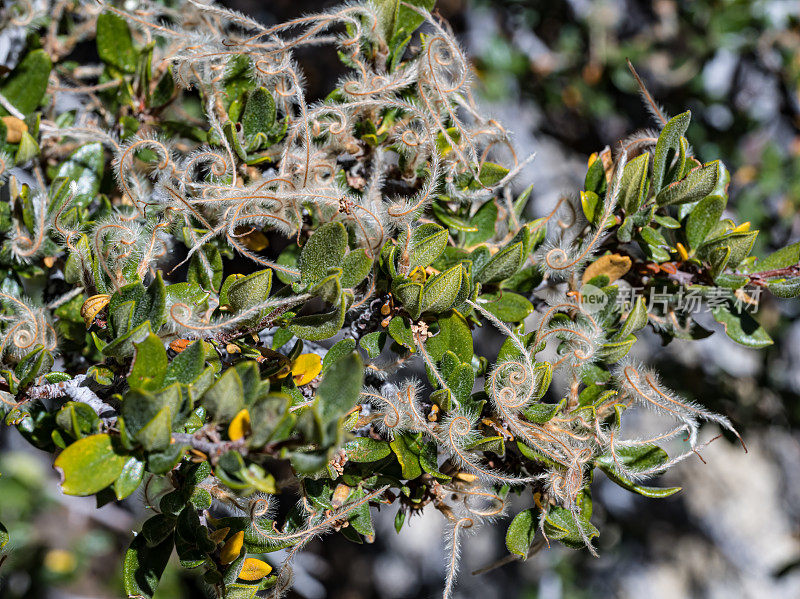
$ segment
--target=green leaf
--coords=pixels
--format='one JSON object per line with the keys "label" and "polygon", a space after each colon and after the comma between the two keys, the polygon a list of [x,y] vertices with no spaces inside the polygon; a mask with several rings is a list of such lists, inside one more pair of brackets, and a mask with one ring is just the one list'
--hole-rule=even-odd
{"label": "green leaf", "polygon": [[435,362],[440,361],[447,351],[451,351],[458,357],[461,362],[471,363],[473,354],[473,340],[471,331],[464,317],[454,312],[447,316],[437,320],[440,328],[438,333],[428,339],[425,343],[426,349]]}
{"label": "green leaf", "polygon": [[483,284],[488,284],[498,282],[513,276],[523,265],[526,257],[524,253],[524,242],[517,242],[501,250],[490,259],[484,268],[479,271],[475,276],[475,280]]}
{"label": "green leaf", "polygon": [[146,292],[140,301],[136,302],[135,308],[133,313],[132,326],[135,327],[144,322],[149,320],[153,332],[157,332],[166,320],[166,290],[161,273],[159,270],[154,279],[147,288]]}
{"label": "green leaf", "polygon": [[729,302],[724,305],[715,307],[712,311],[714,318],[723,325],[726,333],[729,337],[741,345],[751,348],[761,348],[770,345],[774,342],[769,335],[749,313],[740,310]]}
{"label": "green leaf", "polygon": [[363,281],[368,276],[373,264],[373,260],[367,254],[366,249],[360,248],[349,252],[346,256],[342,264],[341,286],[346,289],[353,288]]}
{"label": "green leaf", "polygon": [[205,348],[202,340],[197,340],[189,346],[172,360],[167,368],[163,383],[164,387],[176,382],[188,385],[194,383],[203,372],[205,363]]}
{"label": "green leaf", "polygon": [[93,433],[99,432],[100,419],[95,411],[87,404],[71,401],[66,403],[56,415],[56,424],[70,434],[74,439],[79,439]]}
{"label": "green leaf", "polygon": [[324,375],[333,364],[340,359],[350,354],[355,350],[356,344],[356,340],[347,338],[339,341],[328,350],[322,361],[322,367],[321,374]]}
{"label": "green leaf", "polygon": [[406,513],[400,508],[395,515],[394,524],[395,529],[397,533],[399,533],[405,521]]}
{"label": "green leaf", "polygon": [[690,171],[684,178],[669,185],[661,190],[657,195],[655,201],[658,206],[682,204],[696,201],[706,197],[716,189],[721,179],[727,176],[726,170],[720,161],[716,160]]}
{"label": "green leaf", "polygon": [[328,275],[328,269],[334,267],[341,267],[347,247],[347,232],[342,222],[334,222],[323,225],[316,230],[303,247],[300,257],[301,281],[308,286],[318,283]]}
{"label": "green leaf", "polygon": [[36,377],[50,370],[54,363],[54,359],[50,351],[46,350],[43,346],[38,345],[35,349],[24,356],[14,369],[16,377],[19,379],[18,384],[18,388],[24,388],[33,382]]}
{"label": "green leaf", "polygon": [[423,284],[403,278],[398,277],[393,280],[393,286],[392,291],[394,295],[410,315],[412,319],[417,320],[422,312],[422,305]]}
{"label": "green leaf", "polygon": [[[0,93],[16,108],[22,113],[27,115],[35,111],[39,106],[46,91],[52,64],[49,56],[44,50],[38,49],[28,53],[9,76],[0,85]],[[0,105],[0,116],[4,116],[9,114],[7,110]]]}
{"label": "green leaf", "polygon": [[681,225],[679,221],[675,219],[670,216],[655,214],[653,216],[653,220],[664,228],[667,229],[680,229]]}
{"label": "green leaf", "polygon": [[383,459],[392,453],[389,443],[385,441],[373,439],[368,437],[359,437],[347,443],[342,448],[347,454],[348,459],[353,462],[362,463],[374,462]]}
{"label": "green leaf", "polygon": [[584,542],[579,528],[579,524],[588,539],[591,539],[599,535],[599,532],[582,510],[582,513],[576,517],[572,512],[560,507],[552,506],[549,510],[545,522],[544,530],[546,535],[551,538],[560,541],[567,546],[572,548],[579,549],[584,547]]}
{"label": "green leaf", "polygon": [[194,253],[190,261],[187,276],[187,282],[196,284],[205,290],[218,290],[222,281],[223,269],[222,257],[218,248],[212,244],[204,244],[201,248]]}
{"label": "green leaf", "polygon": [[464,271],[463,267],[459,264],[450,269],[433,276],[426,282],[422,290],[421,310],[437,313],[446,311],[453,307],[461,288],[461,283]]}
{"label": "green leaf", "polygon": [[606,182],[605,171],[603,165],[603,160],[597,154],[593,154],[590,158],[589,164],[585,178],[584,185],[585,190],[598,194],[602,192]]}
{"label": "green leaf", "polygon": [[121,500],[131,495],[138,487],[143,479],[145,463],[132,455],[125,464],[121,473],[114,483],[113,487],[117,500]]}
{"label": "green leaf", "polygon": [[364,375],[364,366],[360,356],[356,351],[351,354],[334,362],[322,379],[318,389],[316,401],[317,410],[324,425],[338,420],[356,405],[361,393]]}
{"label": "green leaf", "polygon": [[534,539],[538,527],[537,511],[533,509],[526,509],[519,513],[514,517],[507,530],[505,540],[506,546],[510,553],[526,558]]}
{"label": "green leaf", "polygon": [[445,225],[453,231],[458,231],[462,232],[473,233],[478,231],[478,226],[470,223],[464,218],[459,217],[442,202],[450,201],[446,196],[440,196],[440,200],[432,202],[431,208],[435,216]]}
{"label": "green leaf", "polygon": [[335,305],[343,301],[342,288],[340,281],[342,270],[339,268],[332,268],[328,270],[330,274],[317,283],[309,287],[308,292],[322,299],[326,302]]}
{"label": "green leaf", "polygon": [[[154,516],[145,521],[142,527],[140,535],[144,537],[147,543],[148,547],[155,547],[164,541],[167,537],[173,533],[175,529],[176,519],[172,513],[161,513]],[[183,505],[183,497],[178,501],[174,502]],[[176,507],[176,511],[180,511],[181,507]],[[172,493],[181,493],[179,490]],[[168,506],[164,505],[162,509]],[[165,510],[169,512],[172,510]]]}
{"label": "green leaf", "polygon": [[301,339],[315,341],[319,341],[333,336],[340,331],[344,322],[346,310],[345,302],[342,302],[330,312],[305,316],[294,317],[287,328],[296,336]]}
{"label": "green leaf", "polygon": [[262,303],[268,299],[270,293],[272,280],[272,269],[265,269],[237,279],[231,284],[227,291],[227,303],[237,312],[241,311],[256,305]]}
{"label": "green leaf", "polygon": [[75,192],[76,197],[83,197],[87,203],[92,200],[99,190],[104,168],[104,155],[102,143],[91,143],[80,146],[58,167],[55,177],[65,177],[76,183]]}
{"label": "green leaf", "polygon": [[669,456],[662,448],[654,444],[643,444],[645,445],[627,446],[620,447],[616,451],[616,462],[613,456],[609,452],[595,459],[595,463],[598,467],[605,468],[615,468],[615,463],[621,463],[628,469],[637,472],[651,471],[668,462],[669,462]]}
{"label": "green leaf", "polygon": [[252,435],[249,442],[252,447],[261,447],[270,441],[278,441],[285,440],[292,433],[292,429],[295,422],[295,415],[288,410],[291,401],[288,395],[272,393],[256,402],[249,410],[251,418]]}
{"label": "green leaf", "polygon": [[235,54],[231,58],[227,65],[225,76],[223,82],[225,88],[225,92],[222,96],[223,106],[227,111],[232,121],[238,121],[242,108],[242,104],[245,93],[255,87],[253,72],[253,62],[249,55],[245,54]]}
{"label": "green leaf", "polygon": [[509,169],[497,164],[489,162],[484,162],[481,166],[478,179],[481,185],[488,187],[492,187],[498,184],[509,173]]}
{"label": "green leaf", "polygon": [[153,547],[149,547],[143,534],[137,535],[131,543],[125,555],[123,570],[124,587],[128,597],[138,599],[142,598],[151,599],[157,590],[159,582],[173,549],[174,545],[173,535],[171,532],[162,542]]}
{"label": "green leaf", "polygon": [[389,334],[395,342],[415,352],[415,345],[410,327],[403,316],[394,316],[387,327]]}
{"label": "green leaf", "polygon": [[640,296],[636,301],[635,304],[617,333],[613,338],[615,340],[622,340],[627,338],[634,333],[647,325],[648,321],[648,315],[645,298]]}
{"label": "green leaf", "polygon": [[359,343],[367,352],[370,358],[375,358],[380,354],[386,342],[387,333],[380,331],[375,331],[370,333],[369,333],[360,338]]}
{"label": "green leaf", "polygon": [[523,296],[509,291],[505,291],[498,293],[491,293],[483,294],[478,297],[478,303],[489,312],[504,322],[515,323],[520,322],[533,312],[534,308],[531,302]]}
{"label": "green leaf", "polygon": [[[381,12],[381,24],[386,40],[390,42],[395,39],[400,38],[412,33],[423,23],[424,19],[420,14],[406,6],[402,6],[399,0],[378,0],[377,3]],[[433,8],[436,0],[408,0],[407,4],[418,6],[429,11]]]}
{"label": "green leaf", "polygon": [[639,446],[619,448],[616,452],[616,459],[609,452],[595,459],[595,464],[605,473],[608,478],[620,486],[632,492],[651,498],[662,498],[670,496],[680,491],[680,487],[663,488],[644,486],[629,480],[618,468],[618,463],[635,472],[650,470],[668,462],[669,458],[665,451],[656,445],[649,444]]}
{"label": "green leaf", "polygon": [[634,225],[634,218],[630,216],[626,216],[619,228],[617,232],[617,237],[621,242],[626,243],[630,242],[632,238],[632,234]]}
{"label": "green leaf", "polygon": [[[152,422],[162,409],[168,407],[171,415],[177,415],[181,410],[183,398],[177,386],[173,385],[156,394],[151,392],[139,389],[130,389],[125,393],[122,403],[121,415],[124,421],[126,434],[135,438],[142,429]],[[156,428],[149,429],[154,432]]]}
{"label": "green leaf", "polygon": [[513,208],[515,214],[518,219],[522,219],[525,209],[530,199],[534,184],[530,184],[518,197],[514,202]]}
{"label": "green leaf", "polygon": [[[531,422],[538,424],[544,424],[549,421],[559,413],[566,403],[564,399],[556,404],[533,403],[526,407],[522,413],[525,418]],[[552,374],[552,370],[550,370],[546,385],[542,386],[543,391],[541,395],[548,389]]]}
{"label": "green leaf", "polygon": [[[731,233],[706,242],[698,250],[697,255],[702,259],[706,259],[713,264],[715,261],[715,257],[722,249],[723,255],[727,255],[727,259],[722,262],[720,269],[727,267],[732,268],[736,267],[742,260],[748,256],[755,242],[759,231],[750,231],[739,233]],[[716,271],[713,276],[720,273]]]}
{"label": "green leaf", "polygon": [[246,149],[242,143],[242,140],[237,131],[236,126],[232,120],[223,124],[222,129],[225,139],[238,157],[243,161],[247,161],[248,158]]}
{"label": "green leaf", "polygon": [[[369,503],[367,502],[358,507],[352,512],[353,514],[349,519],[353,529],[365,537],[370,542],[374,541],[375,537],[375,533],[370,510]],[[359,500],[365,497],[368,491],[362,488],[357,488],[352,491],[350,495],[350,500],[355,501]]]}
{"label": "green leaf", "polygon": [[505,453],[505,445],[503,437],[495,435],[497,436],[485,437],[480,437],[474,441],[465,445],[464,449],[471,451],[491,452],[502,458]]}
{"label": "green leaf", "polygon": [[[455,399],[460,402],[469,401],[475,381],[475,373],[469,363],[462,362],[456,354],[448,350],[445,353],[441,361],[441,373],[446,380],[447,384]],[[442,397],[443,402],[438,402],[432,395],[431,400],[438,404],[442,408],[446,410],[450,409],[449,400],[449,394],[444,393]]]}
{"label": "green leaf", "polygon": [[685,230],[688,243],[690,248],[695,249],[701,246],[711,231],[712,231],[719,221],[726,205],[726,201],[723,196],[715,195],[709,195],[697,203],[690,213],[687,220]]}
{"label": "green leaf", "polygon": [[422,475],[422,469],[420,463],[419,452],[413,451],[414,442],[409,433],[396,433],[390,444],[391,449],[395,454],[400,465],[403,479],[412,480]]}
{"label": "green leaf", "polygon": [[800,241],[786,247],[779,249],[768,256],[755,262],[756,263],[743,271],[745,272],[752,272],[765,271],[785,268],[800,263]]}
{"label": "green leaf", "polygon": [[767,287],[771,293],[780,298],[793,298],[800,295],[800,277],[796,277],[791,279],[773,279],[767,283]]}
{"label": "green leaf", "polygon": [[96,41],[98,54],[102,61],[115,67],[126,73],[133,74],[136,70],[138,53],[134,47],[130,30],[124,19],[117,15],[109,12],[104,12],[97,19]]}
{"label": "green leaf", "polygon": [[647,180],[649,161],[649,154],[645,153],[627,162],[623,170],[620,191],[618,199],[619,206],[624,210],[627,215],[635,214],[643,204],[647,194]]}
{"label": "green leaf", "polygon": [[117,453],[108,434],[100,434],[82,438],[68,446],[56,459],[54,465],[63,475],[62,489],[65,494],[84,496],[91,495],[103,489],[114,482],[121,473],[128,459],[128,456]]}
{"label": "green leaf", "polygon": [[591,191],[585,191],[580,194],[581,205],[585,218],[591,223],[595,223],[599,213],[598,208],[601,204],[599,196],[595,193]]}
{"label": "green leaf", "polygon": [[150,323],[148,320],[138,327],[118,337],[106,345],[102,350],[103,355],[110,356],[122,359],[132,355],[135,350],[135,343],[144,340],[151,332]]}
{"label": "green leaf", "polygon": [[201,404],[207,409],[214,420],[224,423],[228,422],[244,407],[244,390],[241,378],[235,368],[227,368],[220,377],[205,393],[202,398]]}
{"label": "green leaf", "polygon": [[251,144],[256,143],[256,136],[261,136],[263,141],[262,145],[266,144],[268,135],[274,126],[276,118],[276,106],[272,95],[263,87],[259,87],[249,93],[245,107],[241,117],[241,122],[245,139],[250,145],[250,149],[255,149]]}
{"label": "green leaf", "polygon": [[634,335],[629,335],[627,338],[616,339],[611,342],[603,344],[603,356],[606,362],[611,363],[617,362],[626,356],[637,339]]}
{"label": "green leaf", "polygon": [[705,251],[701,252],[703,258],[709,262],[711,276],[715,279],[721,274],[728,262],[731,252],[731,248],[726,246],[722,243],[717,246],[712,247]]}
{"label": "green leaf", "polygon": [[159,108],[167,104],[172,98],[175,88],[175,84],[171,66],[170,64],[157,84],[150,99],[150,106],[154,108]]}
{"label": "green leaf", "polygon": [[[408,250],[408,272],[418,267],[425,268],[436,260],[442,253],[447,245],[448,239],[448,231],[440,226],[432,223],[426,223],[414,229],[412,235]],[[401,233],[398,239],[400,249],[404,248],[407,240],[405,233]],[[401,263],[403,258],[401,253]]]}
{"label": "green leaf", "polygon": [[159,410],[155,416],[136,433],[135,437],[142,445],[146,451],[161,451],[165,449],[170,445],[171,439],[172,417],[171,411],[169,406],[165,406]]}
{"label": "green leaf", "polygon": [[127,380],[130,387],[154,391],[162,388],[167,368],[167,357],[166,350],[160,338],[152,333],[142,341],[134,344],[135,350],[135,355],[133,367]]}
{"label": "green leaf", "polygon": [[669,166],[668,159],[678,151],[682,137],[688,128],[691,118],[691,112],[687,111],[671,119],[664,127],[658,139],[654,154],[652,182],[653,193],[659,194],[665,182],[665,177]]}
{"label": "green leaf", "polygon": [[476,227],[476,232],[467,232],[464,236],[464,246],[472,246],[482,243],[495,236],[498,216],[498,207],[493,199],[483,204],[469,221],[470,225]]}
{"label": "green leaf", "polygon": [[663,235],[651,227],[646,226],[641,229],[640,235],[645,242],[650,245],[657,248],[669,245]]}
{"label": "green leaf", "polygon": [[22,164],[30,160],[34,157],[39,154],[39,147],[37,141],[28,132],[24,132],[14,157],[15,164]]}

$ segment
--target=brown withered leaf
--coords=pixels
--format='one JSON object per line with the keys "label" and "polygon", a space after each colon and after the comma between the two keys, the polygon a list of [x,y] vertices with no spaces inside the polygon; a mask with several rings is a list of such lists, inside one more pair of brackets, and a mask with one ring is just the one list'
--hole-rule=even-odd
{"label": "brown withered leaf", "polygon": [[593,278],[600,275],[605,275],[609,277],[609,282],[612,283],[626,274],[630,269],[632,265],[632,261],[629,257],[618,254],[607,254],[599,258],[588,266],[584,272],[582,279],[582,283],[584,284]]}

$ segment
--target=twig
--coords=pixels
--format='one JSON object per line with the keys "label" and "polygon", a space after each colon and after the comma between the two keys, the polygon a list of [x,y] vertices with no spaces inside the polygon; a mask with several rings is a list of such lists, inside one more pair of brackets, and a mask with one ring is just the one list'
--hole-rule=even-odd
{"label": "twig", "polygon": [[272,326],[273,322],[285,312],[289,306],[279,307],[259,322],[259,324],[242,331],[234,331],[218,333],[207,338],[212,339],[220,343],[226,343],[235,339],[251,334],[256,334],[264,329]]}
{"label": "twig", "polygon": [[188,433],[172,433],[172,439],[174,443],[188,445],[192,448],[207,455],[214,461],[228,451],[234,450],[244,454],[246,449],[246,442],[243,438],[235,441],[212,441],[198,437],[196,433],[192,434]]}
{"label": "twig", "polygon": [[13,116],[21,120],[25,120],[25,115],[20,111],[0,92],[0,104]]}
{"label": "twig", "polygon": [[[106,413],[117,413],[114,408],[100,399],[88,386],[82,386],[87,375],[76,375],[74,379],[29,388],[26,393],[26,399],[31,400],[38,400],[55,399],[63,397],[68,397],[74,401],[88,405],[101,417]],[[116,421],[116,416],[103,418],[104,422],[111,424]]]}
{"label": "twig", "polygon": [[796,276],[800,275],[800,263],[794,265],[782,268],[753,273],[746,274],[749,278],[751,282],[759,286],[765,286],[767,283],[766,279],[790,276]]}

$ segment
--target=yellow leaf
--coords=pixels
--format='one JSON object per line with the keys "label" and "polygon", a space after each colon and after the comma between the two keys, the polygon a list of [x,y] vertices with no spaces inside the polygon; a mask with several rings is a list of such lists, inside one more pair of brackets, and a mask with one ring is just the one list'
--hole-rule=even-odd
{"label": "yellow leaf", "polygon": [[338,484],[334,491],[331,502],[334,507],[339,507],[345,503],[350,494],[352,489],[348,486],[343,484]]}
{"label": "yellow leaf", "polygon": [[240,531],[231,536],[231,537],[223,546],[220,553],[220,562],[223,564],[228,564],[234,561],[239,555],[243,546],[244,535],[244,531]]}
{"label": "yellow leaf", "polygon": [[110,300],[110,295],[106,294],[98,294],[90,297],[85,301],[80,310],[80,313],[88,329],[91,326],[95,318],[108,304]]}
{"label": "yellow leaf", "polygon": [[741,233],[748,232],[750,229],[751,223],[748,221],[739,225],[733,229],[732,228],[731,233]]}
{"label": "yellow leaf", "polygon": [[427,278],[427,274],[424,268],[419,266],[409,273],[408,277],[415,282],[419,282],[424,283]]}
{"label": "yellow leaf", "polygon": [[75,555],[69,551],[62,549],[52,549],[46,553],[44,560],[44,564],[47,569],[57,574],[67,574],[73,572],[77,565],[77,561]]}
{"label": "yellow leaf", "polygon": [[267,237],[260,231],[253,231],[240,238],[244,246],[253,251],[261,251],[268,247],[269,243]]}
{"label": "yellow leaf", "polygon": [[228,436],[230,440],[237,441],[250,434],[251,430],[251,422],[249,413],[247,409],[243,409],[238,412],[230,422],[228,430]]}
{"label": "yellow leaf", "polygon": [[297,386],[301,386],[311,382],[314,378],[318,376],[322,368],[322,362],[319,355],[312,353],[300,354],[293,362],[291,370],[294,381]]}
{"label": "yellow leaf", "polygon": [[262,579],[272,571],[272,567],[265,562],[254,558],[246,558],[239,576],[240,579],[248,581],[254,581]]}
{"label": "yellow leaf", "polygon": [[7,131],[5,141],[9,143],[18,143],[21,141],[23,133],[28,132],[28,127],[24,121],[12,116],[6,116],[1,118],[6,127]]}
{"label": "yellow leaf", "polygon": [[606,275],[609,279],[609,283],[612,283],[623,276],[630,270],[632,263],[629,257],[618,254],[609,254],[601,257],[587,267],[583,275],[582,280],[584,284],[595,277],[602,275]]}
{"label": "yellow leaf", "polygon": [[478,479],[474,474],[463,472],[459,472],[454,475],[454,478],[462,480],[466,482],[471,483]]}

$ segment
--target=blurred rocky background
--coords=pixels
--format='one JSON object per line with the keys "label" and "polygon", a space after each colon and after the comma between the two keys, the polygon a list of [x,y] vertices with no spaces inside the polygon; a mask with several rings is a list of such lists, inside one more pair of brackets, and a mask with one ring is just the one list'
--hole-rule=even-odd
{"label": "blurred rocky background", "polygon": [[[588,154],[652,124],[624,60],[630,58],[658,101],[673,115],[691,108],[694,117],[688,135],[701,159],[721,158],[732,172],[731,208],[761,232],[757,254],[800,239],[800,5],[793,0],[540,0],[440,0],[437,5],[473,59],[482,106],[513,132],[519,155],[536,152],[536,159],[519,179],[520,188],[534,182],[531,217],[546,214],[561,195],[580,189]],[[749,452],[724,437],[670,472],[658,484],[683,486],[683,492],[666,500],[650,500],[626,493],[604,479],[596,481],[594,519],[601,524],[600,558],[558,546],[546,547],[525,562],[511,562],[474,576],[503,559],[505,525],[480,529],[465,544],[461,575],[455,596],[463,599],[718,598],[800,598],[800,301],[764,300],[757,316],[777,343],[759,353],[736,346],[721,333],[692,344],[677,340],[663,348],[655,335],[640,358],[656,365],[675,389],[730,417],[744,437]],[[16,547],[0,571],[0,597],[12,599],[74,599],[121,597],[121,586],[114,573],[119,569],[128,531],[137,529],[144,514],[139,500],[95,511],[93,501],[60,495],[47,461],[23,448],[10,430],[0,430],[0,519],[8,525]],[[310,599],[401,599],[437,597],[443,576],[442,518],[436,511],[424,512],[396,535],[390,511],[377,518],[378,536],[373,546],[357,546],[335,535],[311,546],[296,562],[295,596]],[[227,4],[269,24],[334,5],[321,0],[231,0]],[[314,52],[302,57],[312,97],[324,97],[340,67],[334,53]],[[161,599],[191,599],[204,596],[198,582],[170,567],[157,596]]]}

